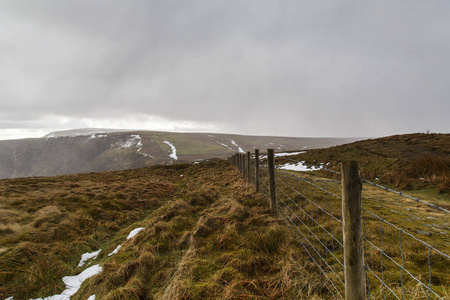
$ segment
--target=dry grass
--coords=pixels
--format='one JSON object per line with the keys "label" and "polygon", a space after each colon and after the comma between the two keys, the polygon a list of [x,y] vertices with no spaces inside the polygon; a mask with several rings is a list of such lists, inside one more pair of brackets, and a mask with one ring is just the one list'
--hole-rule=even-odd
{"label": "dry grass", "polygon": [[[0,298],[26,299],[47,296],[61,292],[64,288],[62,276],[78,274],[83,268],[76,268],[82,253],[102,249],[95,262],[103,265],[103,271],[85,282],[73,299],[85,299],[95,293],[98,299],[280,299],[316,299],[327,298],[327,293],[319,276],[313,272],[300,245],[281,220],[270,216],[266,205],[239,176],[234,168],[223,162],[217,161],[203,164],[163,166],[132,170],[42,178],[29,178],[0,181],[0,221],[2,233],[0,240]],[[136,227],[145,227],[134,239],[126,240],[128,233]],[[107,257],[120,243],[123,247],[113,256]]]}
{"label": "dry grass", "polygon": [[[431,277],[430,287],[441,296],[450,294],[450,277],[448,271],[450,260],[437,253],[434,249],[450,255],[450,224],[448,214],[421,203],[387,192],[371,185],[363,185],[363,208],[379,216],[402,229],[402,232],[364,211],[364,235],[369,242],[365,242],[366,263],[373,272],[367,272],[370,291],[376,299],[384,298],[384,294],[387,299],[396,298],[380,282],[376,277],[383,279],[386,284],[398,297],[402,297],[402,279],[405,299],[426,299],[430,273]],[[324,189],[320,189],[291,176],[291,172],[277,171],[279,204],[295,224],[302,230],[303,236],[300,240],[304,242],[324,270],[330,271],[330,267],[344,281],[342,251],[331,235],[342,243],[341,224],[318,208],[319,206],[335,217],[341,220],[341,199],[323,191],[327,190],[336,195],[341,195],[341,188],[339,181],[315,175],[309,172],[296,174],[296,176]],[[329,272],[329,276],[338,289],[343,289],[343,285]],[[426,286],[420,284],[397,265],[402,266],[415,277],[422,281]],[[405,232],[410,233],[433,247],[432,251],[427,245],[408,236]],[[398,265],[382,254],[377,248],[383,249],[384,253],[395,261]],[[311,246],[312,245],[317,249],[318,255]],[[294,212],[299,218],[293,217]],[[431,294],[431,300],[436,298]],[[298,193],[289,187],[296,189]]]}
{"label": "dry grass", "polygon": [[448,194],[450,190],[450,134],[407,134],[360,141],[349,144],[322,149],[311,150],[294,158],[315,165],[322,163],[331,163],[326,167],[339,171],[338,163],[343,160],[360,160],[362,176],[367,179],[372,180],[379,178],[382,183],[391,184],[396,188],[412,190],[417,189],[432,189],[435,194]]}

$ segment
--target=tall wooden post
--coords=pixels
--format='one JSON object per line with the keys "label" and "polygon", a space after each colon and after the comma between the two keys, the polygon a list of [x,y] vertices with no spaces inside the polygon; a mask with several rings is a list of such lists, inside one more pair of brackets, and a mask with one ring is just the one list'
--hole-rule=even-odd
{"label": "tall wooden post", "polygon": [[259,176],[259,149],[255,149],[255,186],[256,192],[259,192],[260,187]]}
{"label": "tall wooden post", "polygon": [[249,152],[247,152],[247,180],[250,184],[251,181],[251,153]]}
{"label": "tall wooden post", "polygon": [[241,157],[239,153],[236,154],[237,160],[237,164],[239,172],[241,172]]}
{"label": "tall wooden post", "polygon": [[362,205],[361,200],[362,182],[360,177],[359,162],[355,161],[344,161],[341,163],[342,185],[342,223],[344,250],[344,264],[345,286],[345,300],[357,300],[366,299],[364,268],[363,238],[362,231]]}
{"label": "tall wooden post", "polygon": [[275,172],[274,153],[274,149],[267,149],[268,165],[269,179],[270,199],[270,203],[271,213],[274,215],[278,214],[277,213],[277,200],[276,191]]}

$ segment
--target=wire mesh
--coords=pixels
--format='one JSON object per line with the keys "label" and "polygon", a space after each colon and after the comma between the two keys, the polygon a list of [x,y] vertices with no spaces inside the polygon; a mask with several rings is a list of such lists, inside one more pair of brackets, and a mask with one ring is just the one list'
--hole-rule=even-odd
{"label": "wire mesh", "polygon": [[[450,257],[447,253],[450,243],[436,245],[430,242],[432,238],[427,240],[417,237],[412,226],[418,226],[413,220],[422,220],[402,206],[403,202],[365,187],[363,191],[363,234],[366,288],[368,299],[450,299]],[[276,169],[276,184],[278,213],[297,236],[306,254],[317,267],[317,272],[323,275],[329,293],[336,299],[343,299],[345,287],[343,254],[342,209],[342,189],[340,180],[317,176],[308,172],[294,172]],[[265,155],[261,155],[259,168],[260,193],[270,202],[269,174]],[[448,218],[447,211],[438,206],[364,180],[373,187],[381,188],[387,193],[395,192],[398,197],[405,197],[435,209],[433,213],[438,212],[443,219]],[[337,171],[332,170],[334,176],[339,175]],[[256,167],[253,160],[252,174]],[[250,182],[255,183],[254,173]],[[389,208],[395,202],[396,209]],[[401,220],[409,220],[406,226]],[[445,250],[438,250],[442,245]],[[276,158],[282,161],[287,158]],[[399,219],[399,214],[403,219]]]}

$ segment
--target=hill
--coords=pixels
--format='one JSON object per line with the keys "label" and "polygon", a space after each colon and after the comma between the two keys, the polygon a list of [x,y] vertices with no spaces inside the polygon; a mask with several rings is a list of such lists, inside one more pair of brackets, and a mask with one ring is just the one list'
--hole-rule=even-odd
{"label": "hill", "polygon": [[360,160],[362,176],[370,180],[376,180],[381,183],[390,184],[401,189],[432,189],[440,193],[450,193],[450,134],[418,134],[397,135],[376,139],[364,140],[323,149],[311,150],[295,156],[290,156],[293,160],[302,161],[314,165],[327,164],[328,169],[340,171],[339,162],[343,160]]}
{"label": "hill", "polygon": [[138,168],[152,165],[190,162],[217,157],[224,158],[238,151],[249,151],[256,147],[263,149],[268,148],[274,148],[280,151],[321,148],[346,143],[357,139],[329,138],[305,138],[250,136],[223,134],[193,133],[181,133],[136,131],[118,132],[108,129],[81,129],[75,130],[51,133],[44,138],[0,141],[0,178],[12,178],[34,176],[48,176]]}
{"label": "hill", "polygon": [[[239,175],[235,168],[223,161],[150,167],[132,170],[49,177],[0,180],[0,298],[12,297],[16,300],[51,296],[66,291],[63,280],[81,283],[79,278],[87,279],[72,299],[87,299],[95,294],[98,299],[184,299],[299,298],[318,299],[326,296],[326,288],[309,262],[304,259],[307,255],[300,244],[281,220],[271,217],[266,204]],[[84,266],[80,261],[83,253],[86,260]]]}
{"label": "hill", "polygon": [[[268,192],[267,171],[262,160],[262,194],[254,193],[254,188],[242,179],[236,168],[221,160],[154,166],[128,170],[34,178],[0,179],[0,299],[14,296],[15,300],[45,297],[62,293],[73,295],[72,299],[135,299],[328,299],[341,292],[343,277],[340,246],[342,242],[340,182],[326,171],[302,172],[276,170],[280,214],[271,217],[265,196]],[[376,299],[384,297],[383,285],[377,285],[376,278],[383,278],[396,295],[404,295],[405,299],[427,297],[429,286],[441,295],[449,295],[448,259],[438,253],[449,253],[450,244],[448,214],[437,208],[402,197],[368,184],[363,184],[363,199],[366,257],[372,273],[367,273],[372,295]],[[447,135],[419,135],[415,134],[363,141],[328,149],[311,150],[301,154],[275,158],[278,164],[293,160],[308,160],[316,165],[327,162],[327,167],[338,169],[338,160],[348,158],[362,160],[363,172],[380,177],[383,163],[388,169],[385,174],[406,168],[411,161],[429,156],[445,161]],[[449,210],[447,194],[440,194],[439,199],[421,198]],[[403,261],[407,271],[426,283],[421,285],[403,270]],[[429,190],[433,183],[429,182],[413,194]],[[325,271],[314,258],[323,260],[331,272]],[[71,290],[65,286],[75,283]]]}

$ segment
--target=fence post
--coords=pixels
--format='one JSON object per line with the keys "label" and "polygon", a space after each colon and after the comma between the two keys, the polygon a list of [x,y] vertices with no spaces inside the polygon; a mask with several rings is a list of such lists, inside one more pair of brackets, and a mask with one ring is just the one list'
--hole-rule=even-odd
{"label": "fence post", "polygon": [[355,161],[344,161],[341,163],[342,185],[342,223],[344,250],[344,265],[345,287],[345,300],[357,300],[366,299],[366,294],[364,270],[363,235],[362,234],[362,217],[361,213],[362,207],[361,200],[362,182],[360,177],[359,162]]}
{"label": "fence post", "polygon": [[242,158],[242,177],[245,178],[246,176],[246,159],[245,154],[241,154]]}
{"label": "fence post", "polygon": [[259,176],[259,149],[255,149],[255,182],[256,192],[259,192],[260,187]]}
{"label": "fence post", "polygon": [[277,213],[277,202],[276,191],[275,172],[274,153],[274,149],[267,149],[268,164],[269,178],[270,199],[270,203],[271,213],[274,215],[278,214]]}
{"label": "fence post", "polygon": [[239,160],[239,170],[242,177],[242,156],[239,152],[238,154]]}
{"label": "fence post", "polygon": [[251,180],[251,154],[248,150],[247,155],[247,180],[250,184]]}

